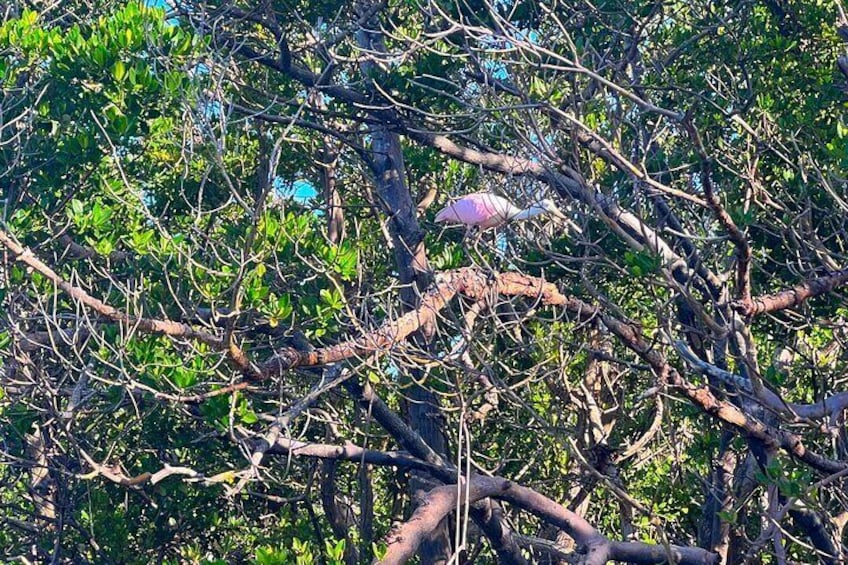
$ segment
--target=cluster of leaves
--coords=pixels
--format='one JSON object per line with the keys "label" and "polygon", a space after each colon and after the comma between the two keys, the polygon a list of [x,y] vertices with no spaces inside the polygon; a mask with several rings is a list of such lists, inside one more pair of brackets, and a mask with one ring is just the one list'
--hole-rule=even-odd
{"label": "cluster of leaves", "polygon": [[[188,303],[204,309],[229,308],[235,302],[249,315],[237,322],[266,328],[257,345],[267,346],[294,323],[312,338],[339,331],[338,315],[345,305],[344,289],[359,273],[358,250],[351,241],[331,244],[320,234],[320,219],[298,203],[287,205],[273,192],[257,219],[247,215],[226,194],[224,174],[244,174],[244,184],[258,183],[256,160],[261,132],[254,129],[234,134],[232,150],[223,156],[226,173],[220,173],[206,140],[195,147],[186,144],[186,135],[198,137],[197,113],[214,123],[221,117],[198,101],[209,76],[202,63],[203,39],[165,20],[163,10],[132,2],[108,15],[68,25],[45,21],[30,9],[0,24],[0,79],[3,107],[22,112],[18,138],[0,148],[0,167],[13,184],[3,191],[4,202],[22,199],[2,226],[30,243],[49,240],[64,232],[93,252],[92,261],[73,261],[59,242],[52,262],[61,277],[75,280],[103,301],[125,305],[126,288],[141,289],[132,312],[185,318]],[[161,337],[124,335],[117,326],[94,324],[94,340],[81,350],[63,345],[36,353],[40,363],[62,367],[71,375],[92,377],[97,395],[74,423],[72,435],[51,434],[52,450],[69,456],[62,485],[71,511],[66,518],[78,528],[64,532],[62,546],[88,561],[147,563],[163,552],[184,561],[201,561],[209,555],[242,555],[259,563],[339,563],[345,540],[329,541],[324,549],[313,549],[311,522],[297,511],[270,524],[265,518],[274,503],[221,504],[222,487],[197,488],[179,481],[166,481],[140,496],[96,478],[74,478],[84,472],[75,449],[86,449],[94,460],[121,459],[121,469],[130,476],[161,467],[163,456],[211,475],[240,467],[238,449],[212,438],[198,444],[195,425],[199,420],[212,435],[235,425],[253,426],[258,422],[252,399],[244,395],[213,397],[192,413],[177,405],[164,410],[132,392],[140,389],[179,392],[227,380],[218,355],[203,346],[188,348]],[[27,437],[51,397],[36,384],[28,399],[6,397],[0,388],[0,419],[7,453],[26,458]],[[58,325],[73,332],[79,324],[65,321],[77,308],[46,279],[11,265],[0,287],[4,303],[26,296],[54,295]],[[11,515],[24,520],[35,507],[25,504],[27,476],[4,467],[2,498]],[[25,538],[4,532],[0,552],[7,558],[27,551]],[[0,348],[5,359],[13,339],[6,325],[0,334]],[[52,551],[49,536],[38,536],[38,551]],[[104,280],[100,269],[105,263],[116,278]],[[242,262],[236,250],[242,250],[251,260]]]}

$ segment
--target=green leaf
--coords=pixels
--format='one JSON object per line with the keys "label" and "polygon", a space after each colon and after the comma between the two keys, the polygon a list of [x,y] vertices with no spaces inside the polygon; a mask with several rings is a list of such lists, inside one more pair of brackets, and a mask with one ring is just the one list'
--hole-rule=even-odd
{"label": "green leaf", "polygon": [[165,73],[165,86],[169,93],[173,95],[177,95],[180,93],[182,86],[182,76],[180,73],[173,71],[169,71]]}
{"label": "green leaf", "polygon": [[327,556],[333,565],[343,563],[346,540],[344,539],[339,539],[334,543],[330,540],[324,540]]}
{"label": "green leaf", "polygon": [[274,317],[280,320],[286,319],[293,313],[293,308],[290,295],[284,294],[276,298],[276,303],[274,306]]}
{"label": "green leaf", "polygon": [[100,239],[95,246],[95,250],[102,256],[107,256],[111,254],[114,249],[114,245],[112,241],[108,239]]}
{"label": "green leaf", "polygon": [[115,77],[116,81],[121,82],[126,75],[127,70],[125,65],[122,61],[118,61],[113,65],[112,72],[113,76]]}
{"label": "green leaf", "polygon": [[201,406],[201,412],[209,423],[220,429],[226,429],[228,424],[229,414],[230,398],[224,394],[207,399]]}
{"label": "green leaf", "polygon": [[637,277],[641,277],[658,272],[661,266],[661,260],[659,257],[640,251],[635,252],[627,250],[624,254],[624,260],[632,274]]}
{"label": "green leaf", "polygon": [[120,117],[124,116],[123,112],[113,103],[109,103],[103,108],[103,112],[105,116],[110,122],[114,122]]}
{"label": "green leaf", "polygon": [[341,310],[344,305],[343,298],[336,289],[320,289],[319,294],[322,301],[333,310]]}
{"label": "green leaf", "polygon": [[256,550],[256,556],[255,561],[256,565],[290,565],[293,556],[286,548],[275,548],[268,546],[264,547],[261,547]]}
{"label": "green leaf", "polygon": [[25,9],[22,13],[20,17],[20,21],[27,27],[31,27],[35,25],[38,19],[38,13],[34,11],[29,9]]}
{"label": "green leaf", "polygon": [[241,421],[246,424],[253,424],[259,421],[257,414],[252,410],[246,410],[240,414]]}
{"label": "green leaf", "polygon": [[197,374],[193,371],[180,367],[176,367],[173,372],[171,378],[176,386],[182,389],[188,388],[196,384],[197,380]]}
{"label": "green leaf", "polygon": [[149,248],[155,234],[152,229],[141,231],[133,231],[131,236],[132,240],[132,246],[140,252],[146,252]]}
{"label": "green leaf", "polygon": [[101,45],[97,45],[93,50],[91,54],[92,58],[96,64],[102,67],[106,64],[109,54],[105,47]]}
{"label": "green leaf", "polygon": [[109,220],[112,214],[111,209],[104,206],[99,202],[95,202],[91,212],[92,224],[95,229],[102,229]]}
{"label": "green leaf", "polygon": [[372,552],[376,560],[382,560],[386,555],[388,551],[387,543],[380,541],[382,542],[372,542]]}
{"label": "green leaf", "polygon": [[72,219],[77,220],[83,217],[84,211],[84,206],[83,202],[77,199],[72,199],[70,203],[71,213]]}

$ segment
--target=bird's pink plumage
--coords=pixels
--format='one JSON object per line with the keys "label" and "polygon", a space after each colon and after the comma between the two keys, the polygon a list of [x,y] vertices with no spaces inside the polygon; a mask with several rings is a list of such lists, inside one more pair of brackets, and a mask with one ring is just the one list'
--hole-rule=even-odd
{"label": "bird's pink plumage", "polygon": [[513,212],[511,204],[503,198],[487,193],[474,193],[463,197],[439,212],[435,218],[436,222],[460,223],[470,226],[478,226],[483,229],[494,227],[506,222]]}

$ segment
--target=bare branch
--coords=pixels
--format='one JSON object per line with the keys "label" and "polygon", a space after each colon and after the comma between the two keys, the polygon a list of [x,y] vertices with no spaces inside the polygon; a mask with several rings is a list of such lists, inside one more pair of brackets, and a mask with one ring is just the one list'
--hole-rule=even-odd
{"label": "bare branch", "polygon": [[843,270],[829,275],[804,282],[792,288],[774,294],[751,298],[750,304],[740,303],[736,305],[738,310],[747,316],[754,316],[765,313],[771,313],[795,307],[800,305],[807,300],[827,293],[848,283],[848,270]]}

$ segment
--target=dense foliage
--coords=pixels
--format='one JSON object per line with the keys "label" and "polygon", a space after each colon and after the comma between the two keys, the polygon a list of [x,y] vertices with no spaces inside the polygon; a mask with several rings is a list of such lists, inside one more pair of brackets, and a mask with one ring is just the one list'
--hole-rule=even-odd
{"label": "dense foliage", "polygon": [[[59,563],[401,563],[409,546],[421,563],[605,562],[609,559],[647,563],[842,563],[848,556],[848,429],[846,238],[848,167],[845,60],[848,19],[837,2],[787,0],[534,2],[176,0],[166,6],[98,0],[41,3],[14,0],[0,10],[0,549],[3,559]],[[544,216],[477,234],[433,222],[437,211],[464,194],[491,190],[523,207],[551,197],[570,220]],[[448,513],[426,522],[446,496]]]}

